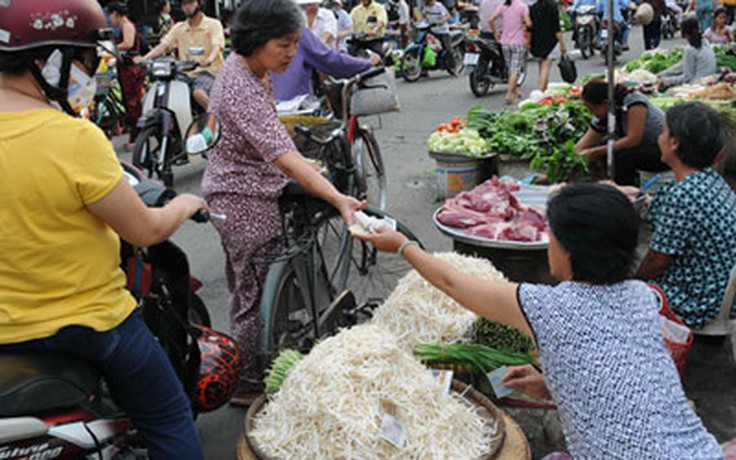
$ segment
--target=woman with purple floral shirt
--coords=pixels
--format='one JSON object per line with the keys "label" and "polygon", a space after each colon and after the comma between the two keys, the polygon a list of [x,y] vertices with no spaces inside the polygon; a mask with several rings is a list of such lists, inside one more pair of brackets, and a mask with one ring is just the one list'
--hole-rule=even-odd
{"label": "woman with purple floral shirt", "polygon": [[259,324],[258,305],[261,287],[268,267],[254,267],[251,258],[255,250],[282,231],[277,199],[289,179],[294,179],[310,192],[335,206],[346,221],[351,222],[353,213],[363,205],[354,198],[341,194],[298,151],[277,116],[270,81],[270,72],[283,72],[295,57],[304,19],[297,6],[291,0],[245,0],[235,14],[231,28],[234,53],[230,55],[220,72],[211,94],[210,109],[222,120],[222,138],[210,156],[202,185],[203,193],[212,210],[228,215],[226,221],[216,223],[226,257],[226,276],[228,280],[231,333],[244,349],[244,373],[231,404],[249,405],[262,390],[255,364],[255,350]]}

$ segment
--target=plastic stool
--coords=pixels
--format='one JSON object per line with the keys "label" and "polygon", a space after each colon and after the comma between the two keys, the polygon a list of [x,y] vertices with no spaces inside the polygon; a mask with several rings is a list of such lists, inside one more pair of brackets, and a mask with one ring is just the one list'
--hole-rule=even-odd
{"label": "plastic stool", "polygon": [[736,294],[736,267],[734,267],[730,274],[730,278],[725,291],[719,314],[713,321],[701,329],[692,331],[697,335],[712,336],[725,336],[730,335],[733,330],[736,320],[730,320],[730,314],[734,298]]}
{"label": "plastic stool", "polygon": [[638,171],[639,175],[640,185],[644,185],[652,178],[657,174],[661,175],[660,179],[649,188],[648,193],[651,195],[667,182],[675,182],[675,177],[674,173],[670,170],[657,173],[658,172],[651,172],[640,170]]}

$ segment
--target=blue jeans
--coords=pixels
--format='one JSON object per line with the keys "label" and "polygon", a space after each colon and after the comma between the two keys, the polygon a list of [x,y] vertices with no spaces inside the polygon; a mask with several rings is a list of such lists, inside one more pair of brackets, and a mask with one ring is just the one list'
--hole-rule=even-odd
{"label": "blue jeans", "polygon": [[126,412],[147,443],[149,457],[153,460],[162,459],[172,459],[199,460],[203,458],[199,437],[194,423],[189,400],[165,352],[143,321],[139,312],[135,311],[117,327],[105,332],[97,332],[87,327],[77,326],[66,327],[53,336],[16,344],[0,345],[0,351],[43,350],[72,354],[95,364],[99,367],[115,402]]}

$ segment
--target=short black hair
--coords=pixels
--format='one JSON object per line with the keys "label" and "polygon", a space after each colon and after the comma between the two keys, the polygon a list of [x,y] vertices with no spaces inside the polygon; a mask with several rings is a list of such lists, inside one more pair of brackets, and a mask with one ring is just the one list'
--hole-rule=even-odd
{"label": "short black hair", "polygon": [[303,13],[293,0],[245,0],[240,6],[232,19],[230,30],[234,52],[242,56],[249,56],[270,40],[280,38],[301,31],[304,26]]}
{"label": "short black hair", "polygon": [[712,165],[716,158],[723,148],[726,142],[726,124],[719,113],[714,109],[700,102],[690,102],[675,105],[666,112],[666,120],[670,137],[678,140],[679,144],[675,154],[683,163],[691,167],[701,169]]}
{"label": "short black hair", "polygon": [[126,16],[129,14],[129,10],[127,4],[123,2],[115,1],[108,4],[107,7],[108,13],[116,13],[122,16]]}
{"label": "short black hair", "polygon": [[0,51],[0,73],[8,75],[19,76],[26,72],[35,60],[45,61],[55,47],[42,47],[33,49],[14,52]]}
{"label": "short black hair", "polygon": [[595,183],[580,183],[565,186],[550,198],[547,209],[548,222],[554,236],[570,256],[574,281],[596,284],[613,284],[629,278],[632,274],[638,235],[638,217],[630,200],[621,192],[613,186]]}
{"label": "short black hair", "polygon": [[[606,80],[597,78],[599,79],[593,79],[584,85],[581,96],[584,102],[597,106],[603,104],[608,98],[608,84]],[[616,84],[614,88],[614,98],[617,107],[621,106],[623,102],[623,98],[632,90],[621,84]]]}
{"label": "short black hair", "polygon": [[698,20],[694,17],[690,17],[682,21],[681,26],[681,32],[684,38],[686,36],[688,41],[690,45],[699,50],[702,46],[702,38],[701,31]]}

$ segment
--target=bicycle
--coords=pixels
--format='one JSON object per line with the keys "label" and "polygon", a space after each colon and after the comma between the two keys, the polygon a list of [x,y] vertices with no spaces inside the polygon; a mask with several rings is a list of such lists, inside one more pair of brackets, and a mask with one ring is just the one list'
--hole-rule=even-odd
{"label": "bicycle", "polygon": [[95,75],[97,87],[93,106],[89,118],[94,124],[101,128],[107,137],[111,138],[122,133],[125,113],[125,108],[122,101],[120,88],[117,82],[115,72],[109,71],[103,72],[99,72]]}
{"label": "bicycle", "polygon": [[[342,189],[345,193],[360,199],[366,199],[369,204],[380,209],[385,209],[387,198],[387,181],[379,145],[370,128],[360,123],[360,117],[351,111],[351,94],[355,88],[365,87],[365,81],[386,72],[384,67],[370,69],[347,80],[327,79],[326,84],[326,97],[337,122],[314,126],[310,128],[298,124],[294,130],[307,140],[317,144],[318,149],[331,148],[350,152],[353,164],[345,167],[354,168],[353,178],[347,177],[350,182]],[[308,156],[310,152],[303,152]]]}
{"label": "bicycle", "polygon": [[[320,339],[335,332],[338,328],[357,324],[361,315],[369,317],[378,304],[375,298],[359,304],[351,291],[340,286],[342,273],[335,272],[331,263],[336,257],[340,266],[355,265],[362,278],[380,273],[380,281],[388,281],[381,276],[387,275],[394,281],[412,267],[398,254],[379,253],[367,243],[343,237],[342,228],[338,239],[325,239],[323,236],[333,234],[329,228],[340,217],[338,211],[329,204],[311,195],[295,183],[289,183],[279,201],[283,223],[283,237],[267,242],[254,258],[254,263],[269,264],[269,271],[261,294],[258,363],[260,370],[265,370],[278,353],[286,347],[306,352]],[[386,212],[369,206],[364,212],[379,219],[389,216]],[[397,221],[396,228],[412,239],[419,241],[405,224]],[[384,284],[387,293],[392,286]]]}

